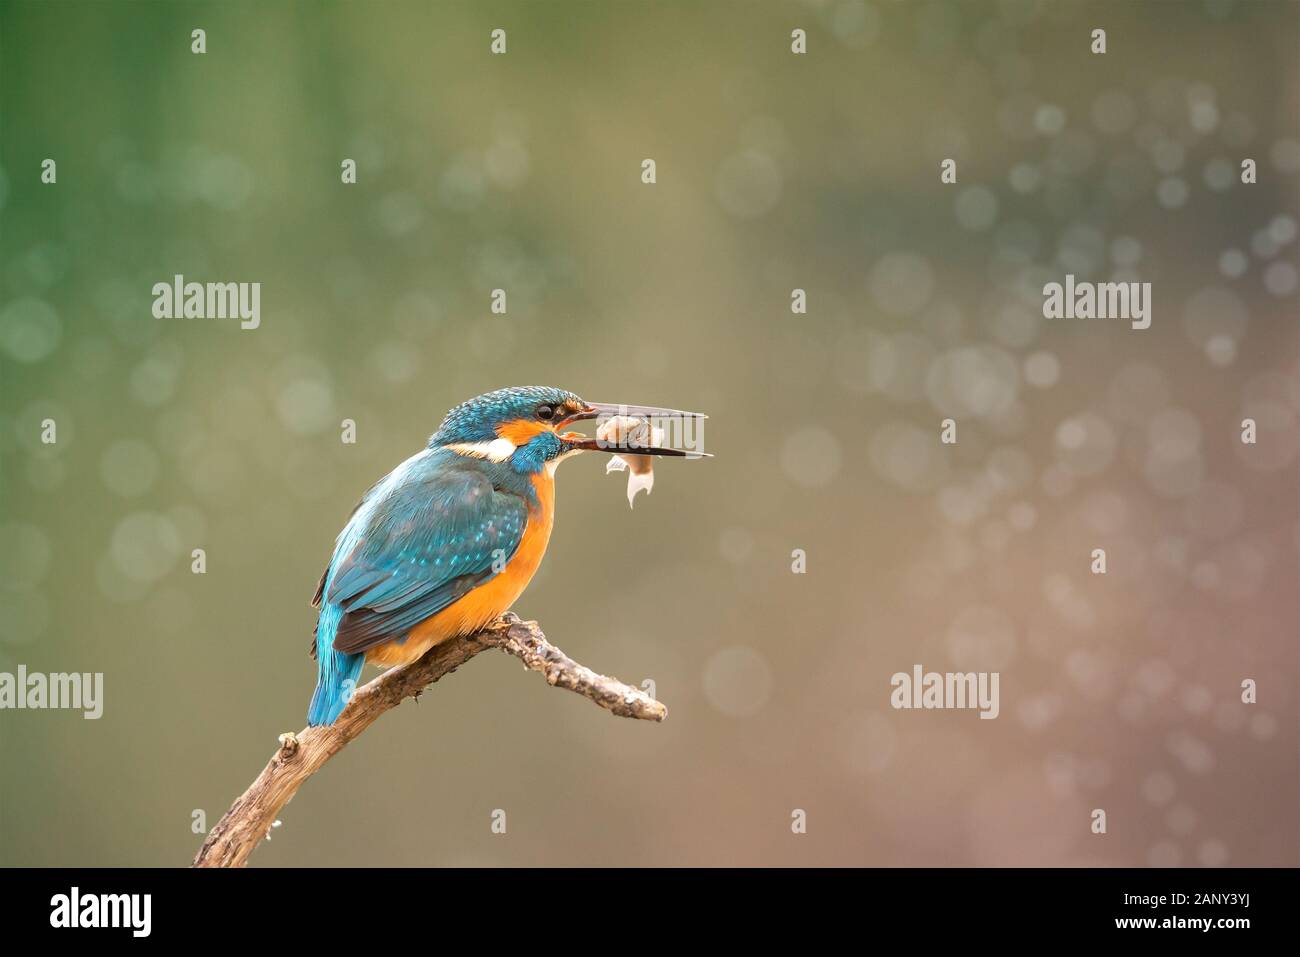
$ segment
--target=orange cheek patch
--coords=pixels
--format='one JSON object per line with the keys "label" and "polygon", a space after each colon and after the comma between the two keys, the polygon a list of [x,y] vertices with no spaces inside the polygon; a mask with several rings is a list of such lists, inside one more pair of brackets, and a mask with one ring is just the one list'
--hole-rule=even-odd
{"label": "orange cheek patch", "polygon": [[551,427],[543,423],[523,419],[519,419],[504,424],[498,427],[497,432],[498,437],[505,439],[517,447],[522,447],[538,435],[551,430]]}

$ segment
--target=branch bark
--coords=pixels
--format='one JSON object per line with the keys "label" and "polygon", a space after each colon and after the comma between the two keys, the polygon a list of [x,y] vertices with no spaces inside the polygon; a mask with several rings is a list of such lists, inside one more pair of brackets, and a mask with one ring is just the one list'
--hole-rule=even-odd
{"label": "branch bark", "polygon": [[520,659],[526,669],[543,673],[548,683],[578,693],[616,715],[660,722],[667,716],[666,707],[643,692],[578,664],[549,642],[535,621],[523,621],[510,612],[475,634],[437,644],[414,663],[389,670],[356,690],[352,701],[333,726],[310,728],[280,735],[280,747],[256,779],[212,829],[192,862],[195,867],[243,867],[254,849],[268,833],[281,809],[292,799],[304,782],[383,714],[408,697],[418,697],[427,687],[483,651],[496,647]]}

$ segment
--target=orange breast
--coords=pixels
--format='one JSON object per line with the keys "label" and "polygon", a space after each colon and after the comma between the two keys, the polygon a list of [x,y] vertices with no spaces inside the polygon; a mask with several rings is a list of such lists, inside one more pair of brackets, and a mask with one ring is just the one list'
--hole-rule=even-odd
{"label": "orange breast", "polygon": [[415,661],[432,646],[454,636],[470,634],[508,610],[526,588],[540,564],[548,544],[554,518],[554,480],[544,473],[532,477],[539,504],[530,510],[527,523],[519,546],[502,573],[493,577],[458,600],[414,627],[404,643],[389,642],[371,649],[365,654],[368,662],[386,667]]}

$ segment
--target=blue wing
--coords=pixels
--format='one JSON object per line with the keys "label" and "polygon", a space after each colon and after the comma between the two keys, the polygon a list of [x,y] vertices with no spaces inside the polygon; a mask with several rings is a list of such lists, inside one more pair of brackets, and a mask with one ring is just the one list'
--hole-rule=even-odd
{"label": "blue wing", "polygon": [[425,459],[378,484],[361,504],[340,539],[337,552],[319,587],[316,598],[343,611],[331,643],[335,652],[355,655],[384,642],[403,638],[416,624],[446,607],[503,568],[519,547],[527,521],[527,504],[515,494],[498,491],[476,463]]}

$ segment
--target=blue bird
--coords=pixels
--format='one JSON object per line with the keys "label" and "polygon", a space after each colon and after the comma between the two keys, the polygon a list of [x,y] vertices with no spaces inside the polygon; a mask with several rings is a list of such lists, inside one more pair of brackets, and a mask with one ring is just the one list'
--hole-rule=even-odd
{"label": "blue bird", "polygon": [[[451,409],[424,449],[405,461],[367,491],[339,536],[311,604],[320,608],[312,651],[318,663],[318,679],[308,712],[309,725],[332,725],[350,701],[365,661],[385,667],[413,662],[431,647],[449,638],[475,632],[510,608],[532,579],[547,548],[554,517],[554,472],[561,461],[587,449],[617,452],[629,450],[561,429],[574,422],[611,416],[704,418],[696,414],[651,407],[588,403],[572,392],[546,387],[515,387],[487,393]],[[697,456],[677,449],[635,446],[635,454]]]}

